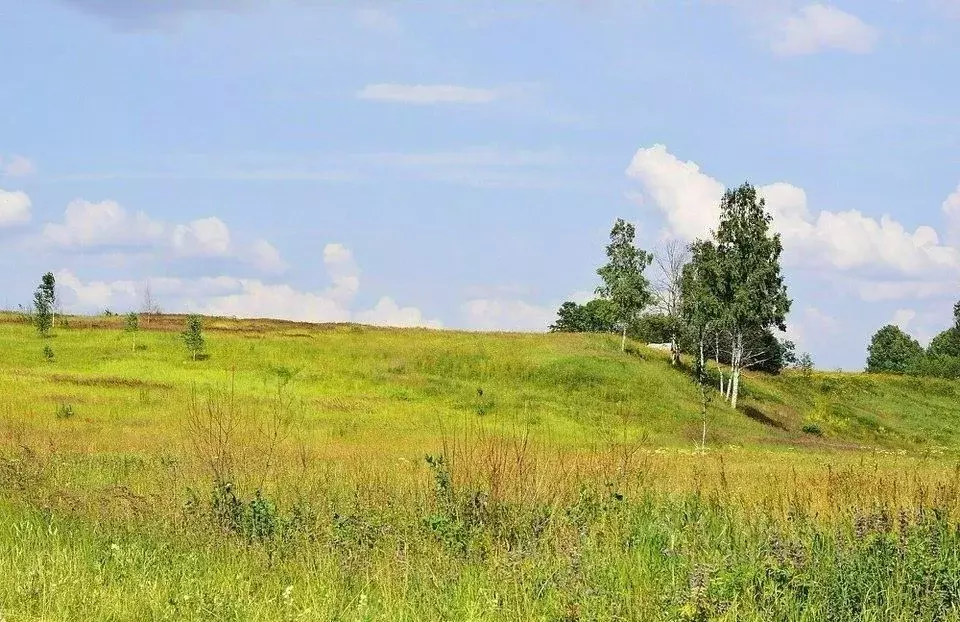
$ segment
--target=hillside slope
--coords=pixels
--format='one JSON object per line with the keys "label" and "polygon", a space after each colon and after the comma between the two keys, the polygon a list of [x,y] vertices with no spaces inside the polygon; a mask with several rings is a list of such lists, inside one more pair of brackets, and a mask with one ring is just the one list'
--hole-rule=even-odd
{"label": "hillside slope", "polygon": [[[538,438],[570,447],[627,439],[652,446],[692,446],[700,441],[700,395],[686,370],[671,368],[664,355],[637,345],[629,354],[620,354],[618,340],[603,335],[475,333],[219,319],[207,319],[208,360],[190,361],[177,333],[184,318],[167,316],[146,319],[136,338],[123,330],[122,318],[72,318],[45,341],[14,315],[0,315],[0,417],[8,439],[48,439],[64,449],[112,452],[158,450],[182,437],[183,423],[194,397],[214,391],[223,396],[231,391],[244,410],[269,412],[275,405],[279,382],[292,375],[282,394],[290,400],[304,431],[322,446],[325,439],[397,455],[435,446],[438,437],[465,424],[478,423],[490,429],[528,432]],[[747,375],[741,411],[733,411],[714,396],[708,414],[708,444],[845,447],[862,446],[950,451],[960,440],[960,384],[941,380],[819,373],[806,377],[791,371],[781,376]],[[802,431],[811,422],[823,431],[823,437]],[[54,350],[52,363],[42,356],[45,344]]]}

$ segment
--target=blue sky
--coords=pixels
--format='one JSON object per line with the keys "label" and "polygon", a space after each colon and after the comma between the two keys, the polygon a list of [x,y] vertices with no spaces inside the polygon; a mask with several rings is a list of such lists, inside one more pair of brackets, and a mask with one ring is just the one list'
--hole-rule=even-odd
{"label": "blue sky", "polygon": [[924,341],[947,325],[960,287],[960,81],[960,0],[803,2],[788,0],[387,2],[160,0],[0,0],[0,304],[27,304],[42,271],[55,270],[68,311],[135,310],[146,283],[165,310],[457,328],[543,330],[562,301],[589,296],[612,222],[619,216],[637,223],[640,245],[653,250],[670,238],[688,240],[710,229],[723,188],[747,180],[762,188],[784,239],[787,280],[794,302],[789,332],[821,367],[862,368],[868,337],[883,324],[895,321]]}

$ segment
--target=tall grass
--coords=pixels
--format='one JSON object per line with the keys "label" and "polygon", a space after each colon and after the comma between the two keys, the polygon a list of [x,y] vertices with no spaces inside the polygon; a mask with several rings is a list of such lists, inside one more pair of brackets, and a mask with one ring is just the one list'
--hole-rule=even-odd
{"label": "tall grass", "polygon": [[[0,367],[0,620],[960,620],[960,466],[951,457],[954,385],[837,375],[747,379],[748,402],[781,428],[720,407],[710,409],[707,448],[699,450],[698,394],[689,379],[652,353],[621,357],[614,342],[587,336],[492,336],[210,322],[210,360],[190,362],[171,331],[143,330],[135,353],[112,326],[56,331],[57,362],[43,363],[23,326],[0,324],[0,341],[10,349]],[[808,438],[801,427],[812,420],[823,426],[825,437]],[[942,437],[935,443],[908,438],[926,427]],[[66,403],[72,416],[57,416]]]}

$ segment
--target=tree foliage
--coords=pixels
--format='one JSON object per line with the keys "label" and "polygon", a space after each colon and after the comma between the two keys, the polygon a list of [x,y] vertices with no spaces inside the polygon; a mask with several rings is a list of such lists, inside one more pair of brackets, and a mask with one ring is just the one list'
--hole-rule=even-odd
{"label": "tree foliage", "polygon": [[737,188],[726,191],[721,201],[719,226],[714,234],[719,279],[714,283],[721,308],[720,323],[729,331],[731,346],[731,384],[728,392],[731,405],[737,407],[740,373],[757,354],[749,349],[746,337],[752,332],[758,332],[774,327],[785,330],[785,322],[792,303],[788,296],[780,265],[782,246],[780,235],[771,231],[772,217],[766,209],[765,201],[751,184],[745,183]]}
{"label": "tree foliage", "polygon": [[47,337],[52,326],[53,322],[54,305],[56,300],[54,275],[50,272],[44,274],[34,294],[34,309],[33,318],[35,326],[39,334],[43,337]]}
{"label": "tree foliage", "polygon": [[873,335],[868,350],[866,370],[872,373],[888,373],[903,374],[915,369],[923,354],[923,350],[918,341],[894,325],[890,324],[883,327]]}
{"label": "tree foliage", "polygon": [[552,332],[582,332],[603,333],[614,332],[616,328],[615,312],[610,301],[602,299],[594,299],[582,305],[570,301],[563,303],[558,310],[556,322],[548,328]]}
{"label": "tree foliage", "polygon": [[602,280],[602,285],[596,289],[596,293],[612,304],[615,320],[622,333],[621,350],[625,349],[626,333],[629,326],[652,300],[650,284],[643,272],[651,264],[652,256],[635,245],[635,227],[630,223],[618,218],[610,234],[610,242],[606,250],[608,262],[596,271]]}
{"label": "tree foliage", "polygon": [[194,361],[203,353],[205,345],[205,340],[203,334],[203,321],[201,315],[191,315],[187,318],[185,328],[181,335],[185,345],[192,356]]}

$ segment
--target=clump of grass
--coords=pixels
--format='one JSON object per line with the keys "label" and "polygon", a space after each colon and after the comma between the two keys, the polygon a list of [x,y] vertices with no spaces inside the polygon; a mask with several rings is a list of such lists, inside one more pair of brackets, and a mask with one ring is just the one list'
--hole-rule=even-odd
{"label": "clump of grass", "polygon": [[56,416],[57,419],[67,419],[72,418],[75,414],[74,407],[70,404],[61,404],[57,407]]}
{"label": "clump of grass", "polygon": [[823,436],[823,431],[821,427],[817,424],[812,422],[808,422],[803,425],[802,430],[805,434],[816,436]]}
{"label": "clump of grass", "polygon": [[47,363],[51,363],[55,361],[55,353],[50,345],[45,345],[43,349],[43,355],[44,359]]}

